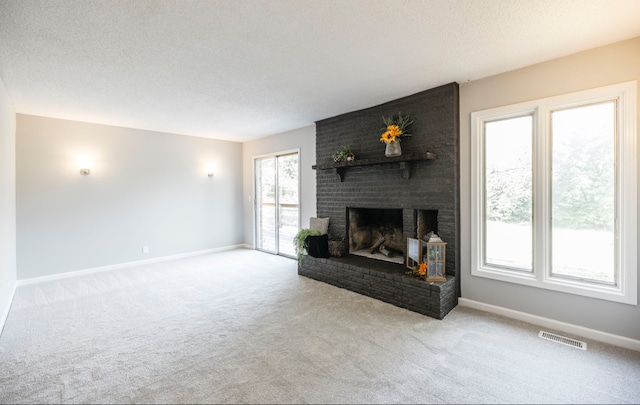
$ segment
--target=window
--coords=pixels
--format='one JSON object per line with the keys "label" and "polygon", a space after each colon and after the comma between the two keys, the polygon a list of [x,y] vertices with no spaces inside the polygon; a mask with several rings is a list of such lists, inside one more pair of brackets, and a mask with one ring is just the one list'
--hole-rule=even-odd
{"label": "window", "polygon": [[636,81],[576,93],[471,113],[472,135],[472,275],[637,305],[637,154]]}

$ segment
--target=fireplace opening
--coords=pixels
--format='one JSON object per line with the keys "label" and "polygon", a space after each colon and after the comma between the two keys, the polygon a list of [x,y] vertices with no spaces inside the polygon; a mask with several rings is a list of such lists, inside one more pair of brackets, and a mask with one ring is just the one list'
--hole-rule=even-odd
{"label": "fireplace opening", "polygon": [[349,252],[351,254],[402,264],[404,263],[404,257],[405,243],[403,235],[403,209],[398,209],[347,208],[347,213]]}
{"label": "fireplace opening", "polygon": [[[403,228],[403,209],[357,208],[347,207],[347,238],[350,254],[401,264],[405,264],[406,246],[405,230]],[[426,242],[433,233],[438,234],[438,210],[414,209],[414,222],[406,234]]]}

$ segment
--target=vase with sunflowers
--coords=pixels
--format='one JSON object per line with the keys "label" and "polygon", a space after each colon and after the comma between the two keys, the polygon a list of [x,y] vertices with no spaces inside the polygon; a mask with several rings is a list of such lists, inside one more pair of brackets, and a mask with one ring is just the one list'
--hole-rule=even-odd
{"label": "vase with sunflowers", "polygon": [[398,156],[402,155],[402,149],[401,151],[400,141],[402,137],[411,136],[411,135],[408,131],[409,126],[413,123],[413,119],[408,115],[403,115],[399,112],[397,117],[390,116],[388,117],[381,117],[385,126],[382,130],[384,131],[379,141],[386,143],[385,156],[390,157]]}

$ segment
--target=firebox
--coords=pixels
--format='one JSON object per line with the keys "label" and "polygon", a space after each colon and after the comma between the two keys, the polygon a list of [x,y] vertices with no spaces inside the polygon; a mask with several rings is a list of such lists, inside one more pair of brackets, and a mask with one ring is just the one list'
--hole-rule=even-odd
{"label": "firebox", "polygon": [[356,255],[402,264],[404,255],[403,218],[403,209],[397,209],[357,208],[347,207],[347,230],[349,246],[349,253]]}
{"label": "firebox", "polygon": [[[412,210],[385,208],[365,208],[347,207],[347,238],[349,246],[349,253],[354,255],[401,264],[405,263],[406,247],[406,237],[416,237],[420,239],[427,237],[432,232],[437,234],[438,210],[426,210],[420,209]],[[409,218],[413,218],[412,222],[405,224],[403,219],[405,211],[409,211]]]}

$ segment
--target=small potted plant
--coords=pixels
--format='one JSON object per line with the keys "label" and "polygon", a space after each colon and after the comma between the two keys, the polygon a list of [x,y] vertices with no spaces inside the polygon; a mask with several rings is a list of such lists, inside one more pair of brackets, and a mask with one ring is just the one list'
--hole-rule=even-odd
{"label": "small potted plant", "polygon": [[303,228],[295,235],[293,240],[294,242],[294,247],[297,254],[298,261],[300,262],[308,246],[306,240],[308,236],[320,236],[321,232],[316,230],[312,230],[307,228]]}
{"label": "small potted plant", "polygon": [[350,146],[341,146],[339,150],[333,155],[333,160],[337,163],[343,160],[345,160],[348,162],[355,160],[355,156],[352,152]]}

